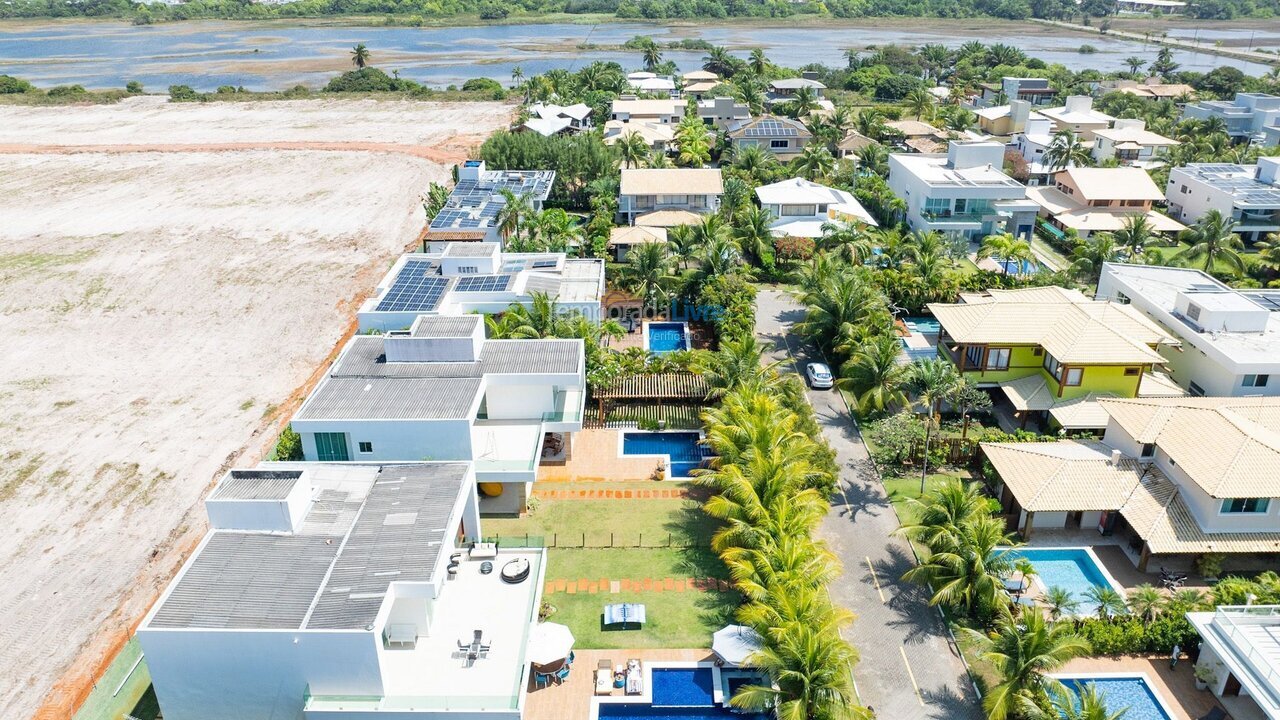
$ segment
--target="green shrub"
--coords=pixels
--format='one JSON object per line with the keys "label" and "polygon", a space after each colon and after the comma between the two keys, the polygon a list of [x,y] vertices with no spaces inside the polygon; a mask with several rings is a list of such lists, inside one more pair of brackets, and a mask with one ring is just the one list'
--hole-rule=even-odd
{"label": "green shrub", "polygon": [[188,85],[170,85],[168,89],[170,100],[176,102],[187,102],[200,100],[202,96]]}
{"label": "green shrub", "polygon": [[133,94],[142,94],[144,90],[143,84],[138,81],[129,81],[126,85],[126,92]]}
{"label": "green shrub", "polygon": [[489,92],[498,91],[500,92],[504,90],[501,84],[493,78],[481,77],[468,79],[462,86],[463,91]]}
{"label": "green shrub", "polygon": [[1184,616],[1168,614],[1160,617],[1147,625],[1134,616],[1117,620],[1107,621],[1096,618],[1087,618],[1075,621],[1080,634],[1090,642],[1094,654],[1107,656],[1149,654],[1168,654],[1176,643],[1184,650],[1191,650],[1199,646],[1199,636]]}
{"label": "green shrub", "polygon": [[27,81],[10,75],[0,75],[0,94],[16,94],[30,92],[35,90],[34,85]]}
{"label": "green shrub", "polygon": [[271,456],[271,460],[282,461],[299,461],[304,459],[303,450],[300,435],[293,430],[290,426],[286,426],[280,435],[275,448]]}
{"label": "green shrub", "polygon": [[356,70],[348,71],[330,80],[324,89],[325,92],[386,92],[400,89],[400,84],[380,69],[371,67],[367,67]]}
{"label": "green shrub", "polygon": [[48,97],[55,98],[63,98],[84,96],[89,94],[87,90],[81,85],[76,84],[74,85],[56,86],[49,89],[46,93]]}

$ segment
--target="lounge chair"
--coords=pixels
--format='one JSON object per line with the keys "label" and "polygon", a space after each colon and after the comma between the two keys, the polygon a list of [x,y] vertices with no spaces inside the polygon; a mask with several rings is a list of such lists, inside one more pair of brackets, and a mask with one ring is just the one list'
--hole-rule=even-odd
{"label": "lounge chair", "polygon": [[628,603],[605,605],[603,614],[605,625],[636,623],[642,625],[646,622],[646,609],[644,604]]}
{"label": "lounge chair", "polygon": [[625,691],[627,695],[640,695],[643,691],[643,675],[641,663],[639,659],[629,659],[627,665]]}
{"label": "lounge chair", "polygon": [[611,660],[603,659],[598,662],[597,669],[595,673],[595,694],[600,695],[608,695],[612,694],[613,686],[613,672]]}
{"label": "lounge chair", "polygon": [[1200,720],[1229,720],[1230,716],[1220,707],[1213,707],[1209,713],[1198,719]]}

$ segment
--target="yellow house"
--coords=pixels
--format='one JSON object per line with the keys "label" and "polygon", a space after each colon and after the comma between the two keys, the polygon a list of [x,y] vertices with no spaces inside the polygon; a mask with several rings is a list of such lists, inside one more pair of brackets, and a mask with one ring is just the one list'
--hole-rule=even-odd
{"label": "yellow house", "polygon": [[1176,340],[1128,305],[1089,299],[1080,292],[1055,286],[1017,290],[990,290],[984,293],[963,295],[959,303],[928,305],[940,324],[938,354],[954,362],[961,374],[983,387],[1001,389],[1023,428],[1031,418],[1047,421],[1049,425],[1070,430],[1095,431],[1106,427],[1107,415],[1097,403],[1100,398],[1180,395],[1184,392],[1166,376],[1153,371],[1163,360],[1156,347],[1177,344]]}

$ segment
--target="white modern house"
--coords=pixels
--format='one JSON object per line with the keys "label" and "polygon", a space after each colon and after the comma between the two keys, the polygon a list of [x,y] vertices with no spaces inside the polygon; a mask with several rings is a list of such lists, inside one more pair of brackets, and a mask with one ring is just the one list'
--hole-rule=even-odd
{"label": "white modern house", "polygon": [[1053,122],[1053,131],[1071,130],[1086,143],[1092,143],[1095,131],[1110,127],[1115,118],[1107,114],[1093,109],[1093,100],[1092,96],[1069,96],[1062,107],[1044,108],[1038,111]]}
{"label": "white modern house", "polygon": [[1020,152],[1027,164],[1028,174],[1028,185],[1033,186],[1052,184],[1053,168],[1045,161],[1045,155],[1053,140],[1053,121],[1039,113],[1031,113],[1024,122],[1022,130],[1014,135],[1012,145]]}
{"label": "white modern house", "polygon": [[[481,538],[474,474],[469,462],[381,463],[264,463],[255,468],[229,470],[206,500],[210,530],[136,630],[162,712],[169,720],[370,720],[390,718],[518,720],[523,714],[528,667],[525,648],[538,616],[544,573],[545,550],[502,550],[475,543]],[[472,654],[467,650],[477,633],[488,650]]]}
{"label": "white modern house", "polygon": [[1220,118],[1225,123],[1227,135],[1237,142],[1256,142],[1267,146],[1275,145],[1280,138],[1275,129],[1267,133],[1267,128],[1275,128],[1280,121],[1280,97],[1264,93],[1238,93],[1233,100],[1217,100],[1203,101],[1186,105],[1183,111],[1183,119],[1207,119],[1213,117]]}
{"label": "white modern house", "polygon": [[498,231],[497,218],[506,201],[501,191],[508,190],[518,196],[525,196],[535,210],[539,210],[550,193],[556,172],[547,170],[488,170],[483,160],[468,160],[458,167],[458,179],[443,209],[431,220],[425,239],[432,241],[478,241],[499,243],[502,239]]}
{"label": "white modern house", "polygon": [[453,316],[475,313],[492,314],[504,312],[513,304],[531,306],[540,293],[555,301],[560,312],[580,314],[590,319],[599,320],[605,284],[604,260],[569,258],[563,253],[506,253],[495,243],[428,243],[427,252],[402,255],[377,285],[373,295],[362,304],[357,313],[360,332],[407,330],[420,315]]}
{"label": "white modern house", "polygon": [[1193,163],[1183,167],[1171,169],[1165,193],[1170,215],[1188,225],[1193,224],[1212,209],[1236,221],[1235,230],[1247,242],[1254,242],[1280,229],[1280,158],[1259,157],[1256,165],[1243,165],[1228,163]]}
{"label": "white modern house", "polygon": [[906,219],[912,230],[936,231],[978,240],[992,233],[1009,232],[1030,239],[1039,206],[1027,199],[1025,186],[1005,174],[1002,169],[1005,145],[989,141],[950,142],[947,154],[890,154],[888,184],[893,192],[907,204]]}
{"label": "white modern house", "polygon": [[589,130],[592,126],[591,119],[592,108],[582,103],[566,106],[537,103],[529,107],[529,117],[521,126],[524,130],[532,131],[548,137],[557,134]]}
{"label": "white modern house", "polygon": [[1147,130],[1144,119],[1118,119],[1111,128],[1094,130],[1094,145],[1091,150],[1095,162],[1101,163],[1114,158],[1122,164],[1146,169],[1164,164],[1164,159],[1170,149],[1180,142]]}
{"label": "white modern house", "polygon": [[1004,512],[1027,539],[1034,529],[1097,529],[1100,533],[1135,536],[1142,542],[1137,568],[1145,572],[1151,556],[1181,556],[1184,564],[1193,556],[1210,552],[1226,554],[1232,562],[1262,562],[1274,567],[1280,556],[1280,398],[1150,397],[1129,399],[1105,398],[1097,400],[1110,417],[1102,440],[980,444],[998,476],[997,491]]}
{"label": "white modern house", "polygon": [[1212,679],[1208,689],[1221,699],[1235,717],[1252,717],[1254,713],[1244,714],[1251,709],[1269,720],[1280,720],[1280,605],[1249,605],[1245,606],[1220,606],[1211,612],[1190,612],[1185,615],[1202,639],[1196,667],[1208,669]]}
{"label": "white modern house", "polygon": [[627,85],[634,91],[649,94],[665,94],[675,98],[679,95],[675,82],[671,77],[659,76],[654,73],[646,71],[638,71],[627,74]]}
{"label": "white modern house", "polygon": [[877,223],[851,193],[809,181],[802,178],[793,178],[768,185],[757,187],[756,196],[762,208],[769,212],[776,218],[771,227],[773,234],[778,237],[800,237],[817,238],[822,236],[822,226],[827,223],[851,222],[866,226],[876,227]]}
{"label": "white modern house", "polygon": [[721,171],[717,169],[693,168],[631,168],[621,170],[618,213],[620,221],[633,225],[646,214],[662,212],[672,212],[698,216],[716,212],[724,191]]}
{"label": "white modern house", "polygon": [[381,335],[357,335],[351,339],[291,420],[292,429],[300,435],[306,461],[349,462],[472,461],[481,490],[483,511],[494,513],[521,511],[540,463],[561,461],[570,455],[574,433],[581,430],[586,390],[584,345],[580,339],[487,340],[481,315],[437,316],[423,315],[407,330]]}
{"label": "white modern house", "polygon": [[1108,263],[1103,266],[1096,298],[1128,303],[1180,340],[1180,347],[1160,347],[1169,376],[1192,395],[1221,396],[1280,396],[1280,290],[1239,291],[1196,269]]}
{"label": "white modern house", "polygon": [[[678,124],[687,112],[689,100],[677,98],[645,99],[624,95],[614,100],[611,110],[611,120],[626,122],[644,121],[660,124]],[[723,129],[733,122],[751,118],[749,107],[729,97],[716,97],[708,99],[694,101],[695,109],[704,124]]]}

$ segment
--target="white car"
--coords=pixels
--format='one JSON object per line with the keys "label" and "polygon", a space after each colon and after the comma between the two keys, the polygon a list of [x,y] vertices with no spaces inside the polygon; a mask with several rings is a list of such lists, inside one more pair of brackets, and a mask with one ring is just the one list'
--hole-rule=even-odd
{"label": "white car", "polygon": [[814,389],[831,389],[834,385],[833,376],[828,366],[823,363],[809,363],[806,368],[806,376],[810,387]]}

